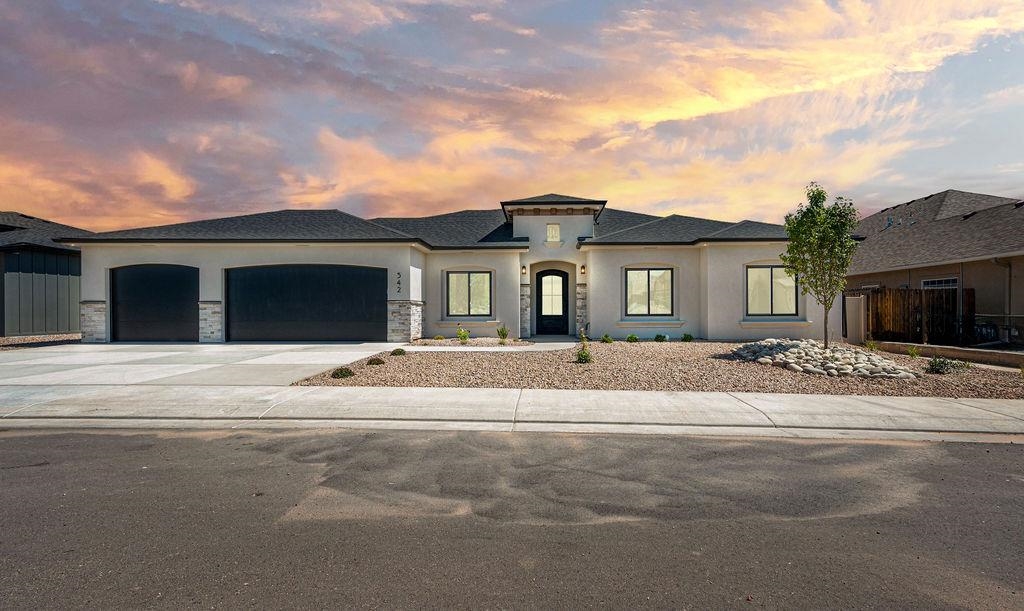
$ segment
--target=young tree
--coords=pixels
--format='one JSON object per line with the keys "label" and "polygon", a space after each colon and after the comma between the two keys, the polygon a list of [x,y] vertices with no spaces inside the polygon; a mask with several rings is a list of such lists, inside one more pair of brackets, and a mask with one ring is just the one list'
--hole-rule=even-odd
{"label": "young tree", "polygon": [[846,275],[857,245],[852,235],[858,221],[858,215],[851,200],[842,196],[836,197],[832,205],[825,204],[828,196],[824,188],[812,181],[806,188],[807,204],[799,206],[796,212],[788,214],[785,219],[785,225],[789,240],[786,252],[781,257],[788,273],[798,279],[802,294],[811,294],[824,309],[824,346],[829,347],[829,314],[835,300],[846,287]]}

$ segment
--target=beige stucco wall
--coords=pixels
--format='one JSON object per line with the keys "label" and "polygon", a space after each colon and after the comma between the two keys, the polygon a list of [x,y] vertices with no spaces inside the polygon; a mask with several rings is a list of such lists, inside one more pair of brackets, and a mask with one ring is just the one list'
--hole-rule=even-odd
{"label": "beige stucco wall", "polygon": [[[708,303],[702,330],[706,338],[726,340],[750,340],[769,337],[808,338],[819,339],[823,337],[823,323],[824,309],[809,295],[798,295],[798,315],[794,317],[746,317],[746,266],[761,264],[781,264],[779,256],[785,249],[785,243],[718,243],[704,246],[705,268]],[[841,337],[841,309],[838,299],[830,313],[830,337],[835,340]]]}
{"label": "beige stucco wall", "polygon": [[[224,270],[236,267],[281,264],[341,264],[388,268],[388,300],[415,299],[411,295],[410,269],[414,248],[407,245],[341,244],[203,244],[187,243],[178,244],[85,244],[82,249],[82,301],[106,300],[108,296],[109,270],[120,266],[146,264],[172,264],[196,267],[200,269],[200,299],[204,301],[221,301],[224,295]],[[397,273],[403,274],[400,282]]]}
{"label": "beige stucco wall", "polygon": [[[700,253],[697,247],[594,247],[586,247],[587,263],[588,304],[591,336],[597,338],[606,333],[614,338],[623,338],[632,333],[642,338],[650,338],[657,334],[664,334],[675,340],[686,332],[698,337],[704,336],[700,321],[700,305],[702,286],[700,271]],[[626,267],[667,267],[673,269],[673,312],[672,316],[625,317],[625,295],[624,276]]]}
{"label": "beige stucco wall", "polygon": [[[424,311],[424,337],[439,335],[453,338],[458,324],[462,324],[474,336],[496,336],[496,330],[502,323],[509,328],[511,338],[519,335],[519,292],[520,276],[519,251],[433,251],[426,256],[423,279]],[[468,316],[450,317],[446,315],[446,289],[445,284],[447,271],[492,271],[492,317],[472,317]]]}

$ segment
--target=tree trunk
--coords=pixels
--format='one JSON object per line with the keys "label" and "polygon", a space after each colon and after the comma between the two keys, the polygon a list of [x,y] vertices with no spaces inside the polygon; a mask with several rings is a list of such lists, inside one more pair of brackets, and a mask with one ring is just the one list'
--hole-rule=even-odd
{"label": "tree trunk", "polygon": [[829,349],[829,317],[831,306],[829,306],[824,308],[824,321],[823,325],[824,335],[824,345],[825,349]]}

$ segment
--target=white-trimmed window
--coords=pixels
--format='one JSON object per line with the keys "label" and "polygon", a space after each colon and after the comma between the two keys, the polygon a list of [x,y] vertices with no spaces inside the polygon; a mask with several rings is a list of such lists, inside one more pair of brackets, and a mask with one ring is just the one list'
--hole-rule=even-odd
{"label": "white-trimmed window", "polygon": [[746,267],[746,316],[794,316],[798,314],[798,288],[795,278],[787,274],[784,266],[764,265],[754,265]]}
{"label": "white-trimmed window", "polygon": [[561,241],[560,234],[560,224],[556,223],[550,223],[546,225],[546,241],[551,242],[557,242]]}
{"label": "white-trimmed window", "polygon": [[491,293],[492,287],[490,271],[452,271],[447,273],[447,316],[491,316]]}
{"label": "white-trimmed window", "polygon": [[958,278],[954,277],[946,278],[922,280],[921,285],[922,289],[958,289]]}
{"label": "white-trimmed window", "polygon": [[626,316],[634,316],[673,315],[673,270],[669,268],[636,268],[625,270]]}

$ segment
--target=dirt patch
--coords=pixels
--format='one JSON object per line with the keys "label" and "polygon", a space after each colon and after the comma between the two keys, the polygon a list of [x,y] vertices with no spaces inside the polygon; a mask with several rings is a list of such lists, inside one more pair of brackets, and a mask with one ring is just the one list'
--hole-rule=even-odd
{"label": "dirt patch", "polygon": [[65,334],[26,336],[0,337],[0,351],[27,348],[40,347],[54,345],[76,343],[80,343],[81,335],[77,333],[73,334]]}
{"label": "dirt patch", "polygon": [[[343,379],[332,379],[328,372],[300,381],[301,385],[571,389],[746,392],[1002,398],[1024,399],[1024,379],[1019,372],[976,367],[944,375],[926,374],[918,380],[831,378],[787,371],[783,369],[737,359],[730,352],[741,344],[721,342],[649,342],[633,343],[617,342],[613,344],[590,343],[594,362],[585,365],[575,364],[575,350],[528,352],[411,352],[403,356],[377,355],[385,361],[380,365],[366,365],[365,359],[349,366],[356,375]],[[924,373],[928,359],[896,355],[886,355],[899,364]]]}

